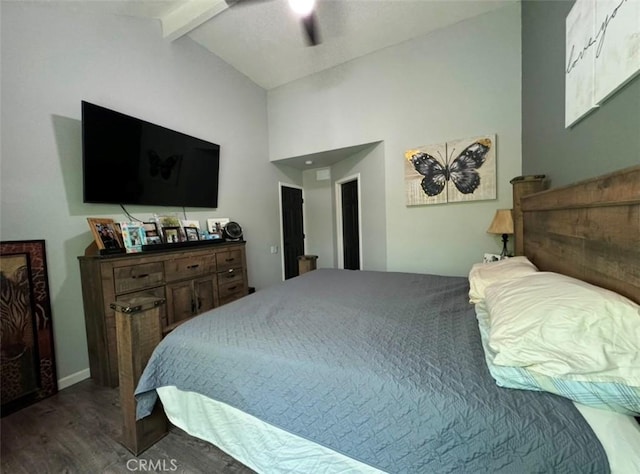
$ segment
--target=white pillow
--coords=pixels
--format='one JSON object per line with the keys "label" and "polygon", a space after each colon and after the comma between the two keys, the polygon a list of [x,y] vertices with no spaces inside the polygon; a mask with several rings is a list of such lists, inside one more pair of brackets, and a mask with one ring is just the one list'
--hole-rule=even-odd
{"label": "white pillow", "polygon": [[469,275],[469,282],[470,286],[469,297],[470,303],[475,304],[484,299],[485,295],[485,289],[494,282],[510,279],[527,275],[538,271],[537,267],[524,256],[518,256],[496,262],[474,264],[471,269]]}
{"label": "white pillow", "polygon": [[494,361],[497,365],[525,367],[551,377],[564,377],[572,380],[598,382],[617,382],[640,388],[640,305],[616,293],[567,276],[548,272],[539,272],[521,278],[494,283],[486,289],[486,304],[490,317],[489,345],[497,354]]}

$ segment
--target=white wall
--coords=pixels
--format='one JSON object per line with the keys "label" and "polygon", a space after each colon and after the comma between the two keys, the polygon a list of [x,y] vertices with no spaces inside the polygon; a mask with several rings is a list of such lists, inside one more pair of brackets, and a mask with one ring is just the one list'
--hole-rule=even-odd
{"label": "white wall", "polygon": [[[247,246],[250,285],[260,288],[281,281],[280,255],[270,254],[270,247],[279,243],[278,181],[301,181],[301,172],[274,166],[268,160],[266,92],[186,37],[173,43],[162,41],[160,27],[156,21],[114,16],[95,16],[75,10],[73,2],[64,2],[64,8],[28,2],[2,2],[1,35],[2,86],[1,95],[1,203],[0,224],[1,240],[46,239],[58,377],[67,384],[87,373],[88,361],[78,264],[77,259],[92,240],[86,220],[87,216],[125,218],[119,206],[82,204],[82,187],[80,103],[83,99],[220,144],[221,152],[219,209],[206,211],[187,208],[188,218],[204,221],[209,217],[229,217],[243,225]],[[137,217],[144,218],[155,212],[181,212],[181,209],[126,206]]]}
{"label": "white wall", "polygon": [[[317,169],[303,171],[304,204],[305,254],[318,255],[317,268],[335,268],[337,264],[334,254],[335,216],[332,204],[332,193],[333,179],[317,179]],[[331,173],[331,167],[321,169]]]}
{"label": "white wall", "polygon": [[[473,262],[481,261],[484,251],[500,252],[500,240],[485,233],[497,208],[511,208],[510,178],[521,174],[521,77],[520,4],[515,4],[405,43],[360,58],[327,71],[301,79],[268,92],[269,144],[271,161],[382,140],[384,145],[384,191],[386,224],[386,257],[389,270],[465,275]],[[403,168],[404,151],[410,148],[462,138],[495,133],[497,137],[497,200],[415,207],[405,207]]]}
{"label": "white wall", "polygon": [[384,180],[384,152],[382,143],[374,143],[364,149],[348,156],[339,162],[321,170],[329,170],[329,179],[317,179],[318,169],[306,170],[303,175],[306,249],[306,253],[318,255],[318,268],[337,268],[339,264],[337,236],[340,231],[338,223],[339,214],[336,209],[336,183],[355,176],[359,176],[360,206],[360,222],[363,234],[369,237],[361,241],[361,270],[384,270],[386,266],[386,226]]}

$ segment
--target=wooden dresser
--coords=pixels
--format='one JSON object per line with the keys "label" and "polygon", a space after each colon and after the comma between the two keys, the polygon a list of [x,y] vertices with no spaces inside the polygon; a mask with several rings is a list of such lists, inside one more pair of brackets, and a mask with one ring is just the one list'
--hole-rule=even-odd
{"label": "wooden dresser", "polygon": [[167,332],[186,319],[244,296],[248,293],[245,242],[228,242],[195,247],[111,256],[83,256],[79,257],[91,377],[102,385],[113,387],[118,385],[118,364],[115,313],[110,307],[111,303],[135,297],[148,296],[166,298],[167,304],[161,307],[160,315],[163,332]]}

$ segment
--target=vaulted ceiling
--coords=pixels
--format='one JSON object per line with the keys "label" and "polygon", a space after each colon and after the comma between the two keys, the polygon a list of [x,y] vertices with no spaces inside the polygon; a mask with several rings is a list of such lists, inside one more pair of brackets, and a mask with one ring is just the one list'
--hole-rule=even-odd
{"label": "vaulted ceiling", "polygon": [[321,44],[307,47],[300,19],[290,10],[286,0],[123,0],[108,1],[84,0],[59,3],[73,9],[87,9],[108,14],[130,15],[149,18],[160,23],[163,38],[167,41],[174,41],[186,35],[228,63],[265,89],[270,89],[381,49],[397,44],[517,1],[510,0],[318,0],[316,11]]}

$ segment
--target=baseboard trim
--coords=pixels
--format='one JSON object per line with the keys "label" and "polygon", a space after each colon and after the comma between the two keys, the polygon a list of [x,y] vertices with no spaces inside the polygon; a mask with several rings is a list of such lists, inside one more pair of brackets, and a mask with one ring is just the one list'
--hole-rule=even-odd
{"label": "baseboard trim", "polygon": [[86,369],[82,370],[68,376],[62,378],[58,380],[58,390],[62,390],[65,388],[69,387],[86,379],[90,378],[90,369]]}

